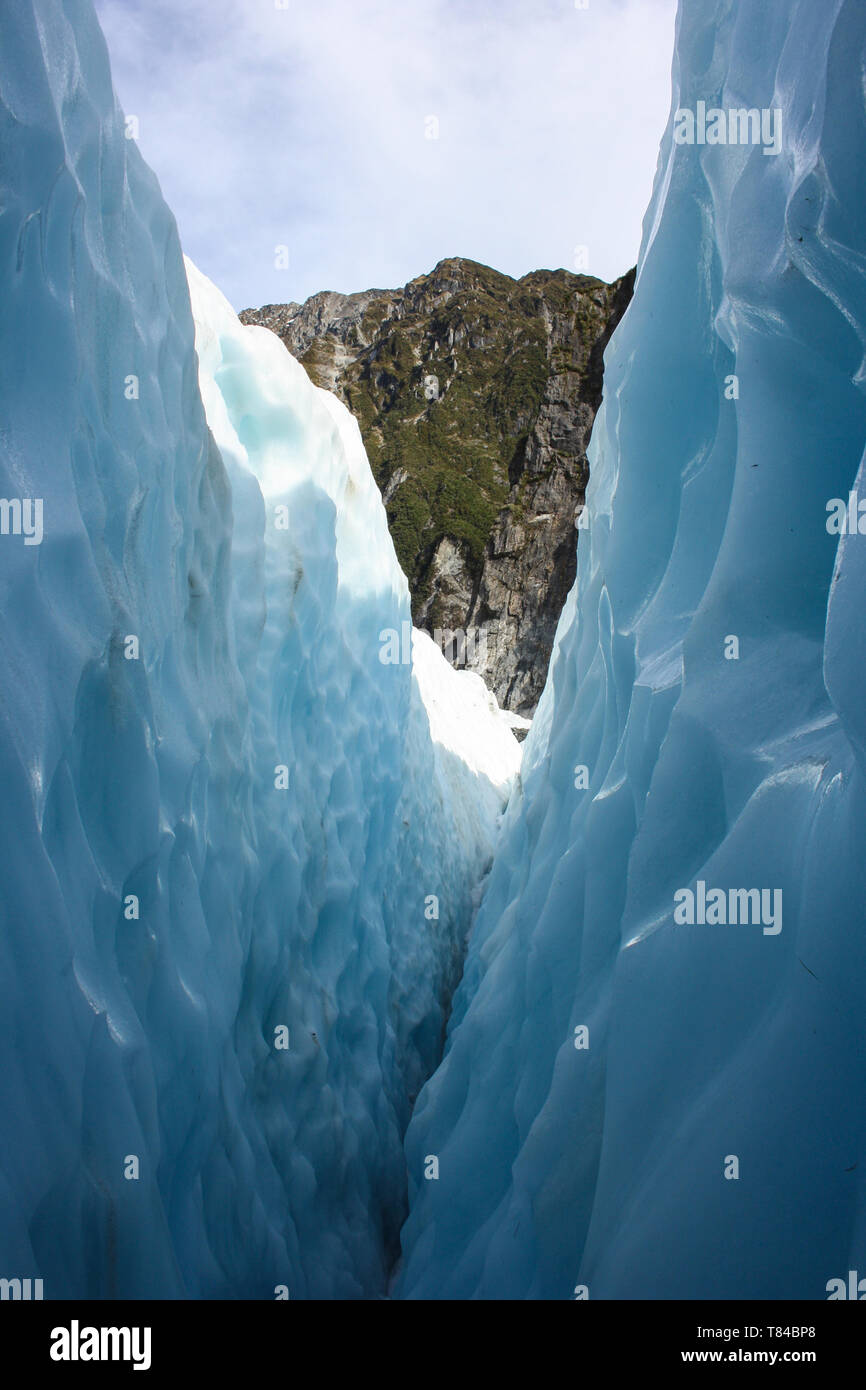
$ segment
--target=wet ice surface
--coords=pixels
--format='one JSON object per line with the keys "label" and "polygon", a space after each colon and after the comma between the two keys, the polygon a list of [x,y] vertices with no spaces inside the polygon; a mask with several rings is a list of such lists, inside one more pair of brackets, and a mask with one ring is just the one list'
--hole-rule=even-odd
{"label": "wet ice surface", "polygon": [[[2,855],[0,905],[0,1276],[44,1279],[45,1297],[318,1297],[382,1295],[411,1189],[396,1297],[704,1297],[825,1298],[828,1281],[865,1268],[862,1028],[866,947],[862,911],[866,539],[857,530],[864,438],[864,10],[849,0],[685,0],[678,36],[674,106],[781,110],[782,150],[663,142],[634,301],[609,350],[578,573],[499,848],[496,827],[521,751],[476,678],[453,673],[425,636],[408,634],[409,602],[355,423],[263,329],[243,329],[216,289],[189,267],[195,322],[174,222],[122,122],[89,0],[5,6],[0,21],[1,494],[10,504],[0,544]],[[497,853],[454,1007],[447,1056],[421,1094],[402,1150],[411,1102],[435,1064],[469,922],[494,849]],[[750,888],[781,894],[782,913],[721,926],[706,908]],[[855,490],[853,532],[828,531],[828,503]],[[399,634],[405,662],[380,660],[387,632]],[[674,920],[689,894],[695,922]]]}
{"label": "wet ice surface", "polygon": [[[673,143],[673,121],[663,141],[634,300],[605,357],[605,399],[590,449],[589,530],[581,533],[577,582],[561,620],[548,684],[527,741],[520,799],[514,797],[455,1003],[446,1058],[420,1097],[406,1140],[413,1202],[396,1296],[425,1298],[792,1298],[827,1298],[827,1281],[866,1268],[863,1020],[866,1003],[866,933],[863,928],[866,536],[828,533],[828,501],[865,493],[863,373],[866,128],[861,74],[866,14],[861,4],[768,0],[686,4],[679,18],[673,108],[780,108],[783,150]],[[674,923],[675,893],[702,890],[781,889],[781,931],[748,924]],[[428,1155],[438,1156],[438,1180],[423,1176]]]}
{"label": "wet ice surface", "polygon": [[[0,635],[4,671],[0,744],[3,871],[0,881],[0,1275],[44,1279],[45,1297],[266,1297],[366,1297],[382,1293],[406,1205],[402,1136],[412,1098],[435,1064],[464,938],[520,751],[505,721],[475,694],[455,699],[456,675],[438,652],[427,653],[420,685],[410,663],[382,664],[380,632],[409,622],[409,600],[356,425],[264,329],[243,329],[219,293],[190,267],[209,434],[199,389],[189,291],[174,222],[115,105],[103,41],[88,0],[4,8],[0,29],[0,142],[4,151],[0,246],[4,326],[0,466],[3,497],[43,501],[44,537],[0,536]],[[422,692],[438,708],[433,736]],[[464,727],[448,737],[456,708]]]}

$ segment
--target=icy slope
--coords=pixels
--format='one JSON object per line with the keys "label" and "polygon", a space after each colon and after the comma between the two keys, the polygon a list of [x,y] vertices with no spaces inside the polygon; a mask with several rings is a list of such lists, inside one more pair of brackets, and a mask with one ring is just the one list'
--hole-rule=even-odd
{"label": "icy slope", "polygon": [[[274,766],[285,766],[292,798],[304,809],[304,855],[318,850],[316,821],[323,817],[337,844],[344,878],[326,902],[335,932],[354,948],[355,894],[360,893],[360,928],[382,912],[390,949],[390,1003],[405,1094],[413,1100],[441,1048],[441,998],[456,986],[477,880],[491,860],[501,814],[520,765],[521,752],[506,714],[476,675],[454,670],[426,634],[411,629],[407,582],[396,560],[380,495],[373,479],[356,421],[336,397],[311,385],[306,372],[270,330],[243,326],[222,294],[187,259],[202,399],[236,499],[252,494],[253,506],[235,516],[233,613],[241,668],[257,731]],[[389,825],[373,819],[362,830],[368,797],[384,797],[394,808]],[[251,518],[257,526],[264,508],[264,539],[250,556],[243,527]]]}
{"label": "icy slope", "polygon": [[200,398],[189,293],[174,222],[122,122],[90,0],[32,0],[0,12],[0,490],[5,501],[0,549],[2,856],[0,897],[0,1275],[44,1280],[45,1297],[270,1297],[284,1285],[294,1298],[374,1296],[382,1292],[406,1198],[401,1136],[414,1092],[435,1063],[464,933],[519,749],[501,718],[477,701],[466,715],[479,755],[469,767],[441,730],[432,737],[421,691],[450,700],[453,672],[429,652],[420,686],[409,663],[383,664],[381,631],[409,624],[409,602],[355,425],[264,330],[243,330],[221,297],[191,269],[210,436]]}
{"label": "icy slope", "polygon": [[[865,8],[860,0],[684,0],[679,16],[671,125],[663,140],[633,302],[606,355],[604,401],[591,448],[592,478],[575,588],[561,620],[549,682],[526,746],[521,795],[511,807],[457,997],[445,1060],[420,1097],[406,1140],[414,1207],[402,1235],[405,1259],[397,1295],[414,1298],[827,1298],[829,1281],[866,1268],[866,1051],[866,940],[862,872],[866,860],[865,535],[832,533],[833,499],[864,499],[866,268]],[[780,110],[782,153],[767,156],[760,146],[675,143],[673,112],[707,107]],[[767,898],[731,899],[728,890],[767,889]],[[439,1178],[424,1177],[435,1154]]]}

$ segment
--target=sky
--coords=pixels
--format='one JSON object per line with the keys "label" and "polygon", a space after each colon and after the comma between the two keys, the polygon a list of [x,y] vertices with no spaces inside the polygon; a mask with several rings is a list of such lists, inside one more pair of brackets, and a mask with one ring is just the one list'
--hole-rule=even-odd
{"label": "sky", "polygon": [[516,277],[540,268],[580,270],[610,281],[635,264],[660,141],[668,116],[676,0],[95,0],[111,57],[115,87],[127,117],[136,117],[139,145],[178,221],[184,250],[238,309],[307,298],[317,291],[399,287],[448,256],[468,257]]}

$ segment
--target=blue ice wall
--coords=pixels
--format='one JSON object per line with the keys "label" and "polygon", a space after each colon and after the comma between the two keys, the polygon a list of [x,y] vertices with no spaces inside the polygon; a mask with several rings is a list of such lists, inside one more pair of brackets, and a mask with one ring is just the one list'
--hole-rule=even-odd
{"label": "blue ice wall", "polygon": [[[244,330],[223,300],[197,277],[206,381],[225,458],[209,432],[200,395],[188,285],[174,223],[114,101],[104,43],[89,0],[17,0],[0,8],[0,1156],[0,1277],[42,1279],[46,1299],[85,1297],[363,1297],[382,1295],[405,1210],[406,1182],[401,1140],[414,1095],[438,1059],[449,993],[501,803],[499,791],[434,740],[411,664],[383,665],[380,632],[409,628],[409,598],[355,423],[264,330]],[[459,679],[433,651],[424,668],[429,682]]]}
{"label": "blue ice wall", "polygon": [[[826,1298],[828,1281],[866,1267],[866,947],[864,755],[866,751],[866,535],[832,532],[833,499],[866,501],[864,363],[866,316],[866,7],[858,0],[682,0],[677,30],[672,114],[646,219],[635,298],[605,357],[605,401],[593,434],[587,530],[580,535],[577,581],[560,624],[547,687],[526,747],[520,799],[514,797],[453,1012],[445,1060],[420,1096],[406,1141],[412,1196],[398,1295],[410,1298]],[[765,155],[763,143],[678,143],[675,112],[697,116],[750,108],[781,114],[781,151]],[[730,890],[781,890],[781,912],[757,916]],[[699,912],[698,896],[719,889],[713,914]]]}

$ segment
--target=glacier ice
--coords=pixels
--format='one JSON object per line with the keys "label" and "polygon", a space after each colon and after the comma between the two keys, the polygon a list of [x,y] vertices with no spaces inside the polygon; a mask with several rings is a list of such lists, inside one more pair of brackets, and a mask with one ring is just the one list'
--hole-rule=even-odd
{"label": "glacier ice", "polygon": [[[477,676],[452,671],[428,637],[411,631],[409,601],[356,425],[265,329],[243,328],[222,296],[181,254],[174,222],[119,113],[91,0],[24,0],[0,10],[0,645],[4,666],[0,712],[0,1277],[42,1278],[46,1297],[136,1297],[377,1297],[385,1293],[409,1196],[396,1298],[825,1298],[828,1281],[866,1265],[863,1020],[866,955],[859,876],[866,820],[863,598],[866,572],[856,505],[866,497],[864,5],[853,0],[681,0],[672,109],[645,227],[635,299],[608,350],[577,580],[562,617],[548,683],[523,752]],[[675,112],[697,106],[781,112],[781,150],[675,143]],[[782,914],[729,927],[706,922],[707,893],[781,892]],[[384,635],[399,634],[401,660],[383,661]],[[844,535],[827,526],[834,498],[843,501]],[[687,893],[701,921],[674,920]]]}
{"label": "glacier ice", "polygon": [[[828,502],[866,497],[864,335],[866,328],[866,119],[863,83],[866,7],[857,0],[682,0],[677,28],[672,111],[644,229],[635,297],[605,356],[605,397],[590,449],[589,525],[578,548],[578,576],[559,627],[548,683],[525,748],[520,795],[513,797],[452,1013],[445,1058],[419,1098],[406,1139],[412,1203],[395,1294],[407,1298],[826,1298],[829,1281],[866,1266],[864,838],[866,538],[828,531]],[[770,158],[757,146],[676,144],[673,115],[703,101],[709,108],[781,111],[782,152]],[[758,888],[783,890],[782,928],[674,922],[675,894]],[[424,1179],[427,1156],[439,1157],[438,1180]]]}
{"label": "glacier ice", "polygon": [[409,628],[409,600],[356,425],[266,330],[243,328],[215,288],[182,259],[174,222],[123,123],[91,0],[33,0],[0,13],[0,273],[3,307],[0,485],[4,498],[43,504],[42,544],[0,535],[2,855],[0,902],[0,1275],[44,1279],[45,1297],[275,1297],[370,1297],[383,1294],[407,1200],[402,1135],[415,1094],[437,1061],[466,931],[521,752],[507,722],[469,678],[416,638],[416,661],[382,662],[382,630]]}

